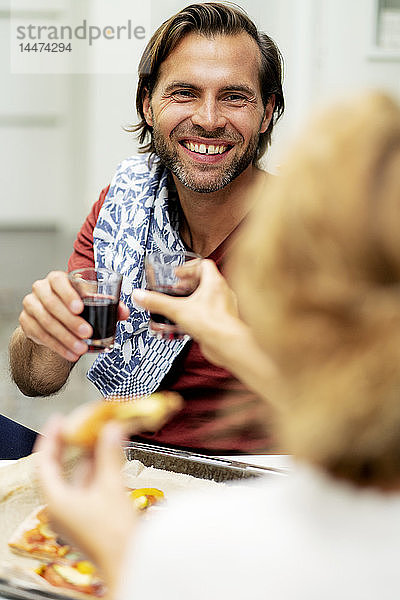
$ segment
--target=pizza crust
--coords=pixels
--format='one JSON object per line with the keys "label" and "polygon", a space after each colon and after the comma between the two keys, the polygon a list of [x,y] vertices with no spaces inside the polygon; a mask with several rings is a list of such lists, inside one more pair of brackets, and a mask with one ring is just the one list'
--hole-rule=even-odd
{"label": "pizza crust", "polygon": [[169,391],[155,393],[149,396],[134,399],[130,398],[111,396],[105,400],[93,402],[81,405],[68,416],[63,433],[64,441],[69,444],[86,448],[90,448],[94,445],[103,426],[110,421],[116,421],[122,426],[126,434],[136,434],[142,431],[158,431],[183,405],[183,399],[178,393]]}

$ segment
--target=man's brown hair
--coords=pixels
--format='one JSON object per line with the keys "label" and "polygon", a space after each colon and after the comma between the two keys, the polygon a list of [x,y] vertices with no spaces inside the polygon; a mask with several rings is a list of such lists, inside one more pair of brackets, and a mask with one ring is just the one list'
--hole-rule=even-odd
{"label": "man's brown hair", "polygon": [[270,142],[273,128],[276,122],[284,111],[284,100],[282,86],[282,58],[279,50],[273,40],[267,35],[257,30],[255,25],[239,6],[232,4],[212,3],[193,4],[184,8],[161,25],[154,34],[144,50],[138,69],[139,78],[136,99],[136,106],[138,114],[141,118],[139,123],[129,128],[130,132],[137,132],[140,145],[140,152],[155,152],[152,136],[152,128],[146,122],[143,110],[143,101],[145,94],[149,93],[150,99],[156,84],[161,64],[175,48],[185,35],[192,32],[209,37],[220,35],[237,35],[246,31],[257,43],[261,56],[259,79],[263,105],[266,106],[272,95],[276,96],[273,117],[266,132],[260,135],[257,151],[257,161],[261,158]]}

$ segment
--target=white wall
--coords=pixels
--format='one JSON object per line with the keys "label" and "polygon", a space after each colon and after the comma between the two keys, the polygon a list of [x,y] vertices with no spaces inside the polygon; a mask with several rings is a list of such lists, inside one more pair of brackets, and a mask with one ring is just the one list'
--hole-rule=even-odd
{"label": "white wall", "polygon": [[[122,131],[122,126],[135,121],[135,74],[30,76],[10,75],[5,54],[1,52],[1,93],[0,101],[1,169],[0,226],[19,222],[55,224],[66,230],[76,229],[103,186],[109,182],[117,164],[124,157],[135,152],[136,146],[132,136]],[[273,148],[268,159],[268,168],[275,169],[279,164],[288,142],[315,105],[354,89],[374,86],[389,90],[400,98],[400,71],[399,52],[385,57],[373,50],[375,0],[238,0],[260,27],[273,37],[280,47],[285,58],[286,114],[277,129]],[[189,3],[176,0],[152,0],[150,6],[152,31],[167,17]],[[4,45],[7,24],[4,11],[1,21],[0,41]],[[13,120],[13,115],[34,117],[31,123]],[[133,14],[138,19],[140,3],[132,0]],[[31,8],[39,5],[39,0],[28,0]],[[64,0],[72,5],[80,0]],[[100,0],[86,0],[89,4]]]}
{"label": "white wall", "polygon": [[[352,93],[369,88],[382,88],[400,99],[400,51],[384,52],[374,46],[377,0],[282,0],[265,0],[265,13],[261,24],[274,37],[281,49],[285,59],[285,85],[286,107],[284,119],[278,128],[272,155],[271,165],[273,169],[280,161],[288,144],[299,128],[316,108],[346,94]],[[272,25],[273,29],[268,30],[267,15],[275,12],[279,4],[279,9]]]}
{"label": "white wall", "polygon": [[[0,62],[0,166],[0,225],[23,223],[38,225],[46,225],[62,220],[63,206],[67,204],[69,194],[67,173],[65,167],[69,154],[69,141],[68,120],[70,112],[68,77],[54,77],[50,75],[20,75],[11,73],[10,64],[10,46],[8,2],[0,2],[0,39],[1,43]],[[44,0],[37,3],[36,12],[46,21],[46,4]],[[61,0],[50,7],[53,12],[62,11]]]}

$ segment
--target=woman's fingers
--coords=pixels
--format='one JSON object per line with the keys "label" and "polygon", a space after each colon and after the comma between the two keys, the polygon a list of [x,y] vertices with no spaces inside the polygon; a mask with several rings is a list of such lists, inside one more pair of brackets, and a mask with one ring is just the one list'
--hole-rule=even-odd
{"label": "woman's fingers", "polygon": [[133,290],[132,295],[133,301],[150,312],[158,312],[171,319],[179,322],[186,316],[186,312],[194,310],[211,301],[216,300],[210,297],[216,292],[233,294],[213,261],[204,259],[198,262],[198,267],[199,285],[193,294],[187,297],[173,297],[161,293],[140,289]]}
{"label": "woman's fingers", "polygon": [[124,455],[121,444],[122,440],[122,429],[117,423],[109,423],[104,426],[101,431],[99,437],[95,450],[96,477],[98,477],[99,485],[103,485],[107,487],[114,485],[122,485],[120,470],[121,470],[124,460]]}
{"label": "woman's fingers", "polygon": [[49,420],[43,429],[43,433],[36,442],[34,450],[39,453],[38,456],[39,465],[38,474],[41,485],[46,497],[54,502],[62,503],[65,493],[65,484],[62,472],[62,457],[63,449],[62,436],[63,418],[59,415],[53,415]]}
{"label": "woman's fingers", "polygon": [[201,275],[202,280],[208,281],[215,278],[218,279],[224,279],[214,261],[207,259],[203,259],[200,265]]}
{"label": "woman's fingers", "polygon": [[128,308],[123,302],[119,302],[118,311],[118,320],[122,321],[128,319],[130,312]]}
{"label": "woman's fingers", "polygon": [[179,306],[183,299],[178,297],[171,297],[165,294],[141,289],[137,289],[132,292],[132,298],[135,303],[149,311],[160,313],[172,320],[176,320],[177,309],[179,311]]}

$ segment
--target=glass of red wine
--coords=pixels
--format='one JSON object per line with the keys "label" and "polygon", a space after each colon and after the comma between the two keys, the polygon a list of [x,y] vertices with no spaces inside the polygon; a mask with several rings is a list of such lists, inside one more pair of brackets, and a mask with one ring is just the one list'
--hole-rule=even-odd
{"label": "glass of red wine", "polygon": [[[182,251],[173,253],[155,252],[146,255],[145,260],[146,288],[150,290],[176,297],[186,297],[193,293],[198,286],[200,279],[199,268],[201,257],[195,253]],[[186,334],[177,324],[160,314],[150,312],[149,332],[159,338],[170,340],[183,338]]]}
{"label": "glass of red wine", "polygon": [[122,276],[119,274],[110,270],[101,268],[85,268],[72,271],[68,275],[70,281],[72,285],[79,294],[84,304],[84,308],[80,316],[88,322],[93,328],[93,333],[91,338],[86,340],[89,352],[111,351],[113,347],[115,338],[117,321],[118,309],[122,280]]}

